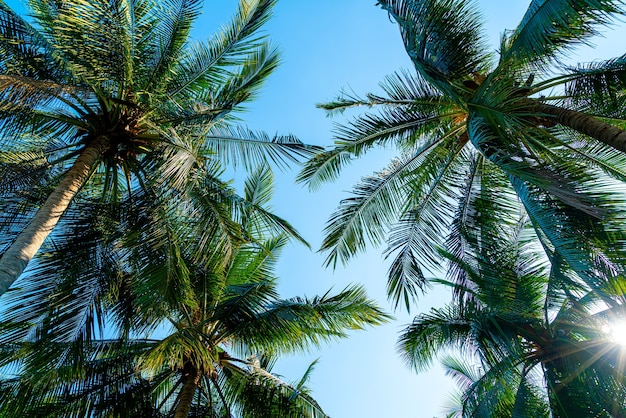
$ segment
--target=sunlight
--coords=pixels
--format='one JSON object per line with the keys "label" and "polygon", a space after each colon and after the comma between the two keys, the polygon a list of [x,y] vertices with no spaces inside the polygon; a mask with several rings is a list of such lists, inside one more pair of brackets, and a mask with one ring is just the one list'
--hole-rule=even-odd
{"label": "sunlight", "polygon": [[618,321],[612,324],[608,324],[603,327],[603,331],[607,334],[610,340],[614,342],[622,345],[626,345],[626,321]]}

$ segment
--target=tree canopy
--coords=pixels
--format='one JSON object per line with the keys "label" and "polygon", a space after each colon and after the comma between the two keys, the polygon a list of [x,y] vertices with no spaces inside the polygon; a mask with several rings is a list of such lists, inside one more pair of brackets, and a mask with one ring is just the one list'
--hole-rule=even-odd
{"label": "tree canopy", "polygon": [[150,0],[100,1],[33,1],[28,3],[32,17],[25,20],[2,1],[0,9],[0,127],[2,134],[0,141],[1,245],[5,248],[0,263],[0,293],[4,293],[19,276],[59,221],[70,222],[63,214],[77,198],[114,203],[135,189],[157,189],[151,193],[159,195],[175,188],[179,191],[201,171],[220,173],[219,165],[226,163],[248,168],[269,161],[280,165],[311,154],[313,150],[290,135],[272,137],[233,125],[234,115],[255,93],[278,63],[278,54],[260,30],[269,18],[275,2],[271,0],[242,0],[234,17],[222,30],[206,41],[191,41],[188,35],[202,5],[201,1],[159,2]]}
{"label": "tree canopy", "polygon": [[329,218],[321,250],[328,252],[327,264],[333,266],[364,250],[368,240],[376,244],[387,242],[386,256],[391,258],[387,293],[395,305],[403,303],[407,308],[425,286],[425,271],[441,269],[440,248],[461,256],[466,245],[462,232],[472,224],[474,214],[487,211],[507,225],[511,214],[522,209],[529,215],[541,245],[558,252],[585,280],[590,289],[599,287],[603,279],[597,271],[620,271],[624,258],[624,179],[625,155],[620,146],[602,135],[578,128],[571,117],[590,127],[593,123],[604,131],[621,135],[624,119],[621,94],[623,65],[621,58],[587,67],[570,68],[562,62],[566,53],[592,36],[597,29],[622,13],[620,1],[592,2],[533,1],[518,27],[504,35],[498,50],[490,51],[483,42],[481,17],[474,2],[461,0],[395,1],[378,2],[397,23],[415,71],[401,71],[388,77],[380,85],[384,94],[368,94],[363,97],[345,93],[334,101],[319,106],[333,113],[364,105],[379,110],[362,114],[336,128],[334,148],[312,157],[298,177],[313,188],[336,178],[347,164],[377,146],[397,148],[398,154],[387,166],[363,178]]}

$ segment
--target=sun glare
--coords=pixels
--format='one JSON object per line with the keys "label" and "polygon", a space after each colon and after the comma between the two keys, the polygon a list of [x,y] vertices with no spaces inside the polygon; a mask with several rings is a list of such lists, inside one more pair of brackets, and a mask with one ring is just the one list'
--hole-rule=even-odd
{"label": "sun glare", "polygon": [[614,342],[622,345],[626,345],[626,321],[619,321],[614,323],[608,324],[602,329],[607,335],[610,340]]}

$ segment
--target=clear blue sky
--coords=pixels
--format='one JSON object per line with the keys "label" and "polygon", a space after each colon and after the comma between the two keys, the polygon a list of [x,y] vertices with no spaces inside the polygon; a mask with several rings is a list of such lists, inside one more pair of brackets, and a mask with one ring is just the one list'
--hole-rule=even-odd
{"label": "clear blue sky", "polygon": [[[410,68],[397,28],[373,0],[280,0],[275,10],[274,17],[265,29],[282,53],[283,63],[270,79],[258,99],[249,106],[249,111],[242,116],[249,127],[273,133],[293,133],[306,143],[328,146],[332,144],[332,120],[315,107],[316,103],[334,99],[342,89],[351,89],[358,93],[377,91],[378,82],[386,75],[402,68]],[[329,344],[320,351],[284,359],[274,370],[289,380],[299,378],[311,361],[319,357],[320,361],[310,380],[312,394],[332,418],[419,418],[442,417],[441,407],[453,385],[436,364],[429,372],[417,375],[406,368],[394,350],[398,333],[417,311],[443,305],[449,297],[440,291],[423,296],[411,315],[396,311],[397,320],[385,326],[353,333],[350,338]],[[383,308],[390,309],[385,296],[386,267],[379,248],[353,259],[349,266],[333,271],[322,267],[324,256],[296,244],[287,248],[279,263],[282,297],[322,294],[332,287],[337,292],[351,283],[362,283]],[[390,154],[382,152],[355,163],[339,181],[313,194],[293,182],[297,170],[278,175],[274,211],[289,220],[316,249],[322,241],[321,232],[329,216],[358,178],[384,166]],[[480,0],[480,4],[487,22],[487,33],[496,49],[500,33],[515,26],[530,1],[526,0]],[[193,32],[194,38],[202,39],[213,33],[235,10],[237,0],[206,1],[204,11]],[[623,44],[611,40],[626,39],[623,31],[599,42],[601,48],[589,49],[578,55],[577,61],[589,61],[600,57],[617,56],[624,53]]]}

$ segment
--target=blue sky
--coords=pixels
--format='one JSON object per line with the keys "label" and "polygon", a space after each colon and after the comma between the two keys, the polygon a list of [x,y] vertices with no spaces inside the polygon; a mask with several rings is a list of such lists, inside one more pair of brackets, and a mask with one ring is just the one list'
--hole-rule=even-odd
{"label": "blue sky", "polygon": [[[264,28],[281,52],[283,63],[270,79],[257,100],[251,104],[243,117],[249,127],[273,133],[292,133],[308,144],[331,146],[333,123],[345,121],[343,117],[328,118],[315,104],[333,99],[344,89],[360,93],[377,91],[378,83],[386,75],[411,65],[404,50],[397,27],[372,0],[319,0],[313,1],[281,0],[275,8],[274,19]],[[399,311],[394,313],[397,319],[388,325],[352,334],[350,338],[329,344],[321,350],[306,355],[290,357],[280,362],[275,370],[287,379],[297,379],[315,357],[320,359],[310,381],[313,395],[332,418],[363,417],[425,418],[445,416],[441,410],[453,385],[436,363],[428,372],[418,375],[407,368],[396,353],[395,345],[398,334],[417,312],[443,305],[450,297],[441,291],[432,291],[421,298],[411,315]],[[284,253],[279,263],[283,297],[320,294],[332,288],[337,292],[350,283],[364,283],[370,296],[386,309],[391,309],[385,297],[386,266],[381,256],[382,249],[373,249],[355,259],[347,266],[332,270],[323,268],[324,255],[293,244]],[[361,177],[383,167],[391,155],[390,151],[382,151],[354,163],[338,181],[312,193],[293,182],[297,170],[278,175],[274,210],[293,223],[315,249],[319,248],[325,223],[347,191]],[[526,0],[480,0],[479,4],[486,22],[486,32],[495,50],[503,30],[514,28],[530,2]],[[200,38],[211,32],[234,10],[237,0],[206,2],[204,14],[198,22],[194,36]],[[581,63],[625,53],[616,40],[624,38],[624,30],[618,30],[597,41],[597,47],[580,50],[572,59]]]}
{"label": "blue sky", "polygon": [[[331,146],[333,123],[345,120],[340,117],[330,119],[314,104],[333,99],[344,89],[360,93],[377,91],[378,82],[387,74],[411,66],[403,48],[397,28],[373,0],[280,0],[275,10],[274,17],[264,29],[282,53],[282,64],[270,79],[257,100],[249,105],[249,111],[242,115],[246,125],[269,133],[294,134],[306,143]],[[274,370],[288,379],[297,380],[312,360],[321,358],[309,383],[313,395],[332,418],[414,418],[442,416],[441,407],[453,385],[436,363],[428,372],[417,375],[404,365],[394,349],[398,333],[418,312],[447,303],[448,295],[439,291],[433,291],[422,297],[410,316],[402,311],[395,312],[397,320],[385,326],[352,333],[349,339],[327,344],[322,350],[282,360]],[[279,263],[282,297],[323,294],[332,287],[336,293],[351,283],[364,283],[370,296],[387,310],[391,309],[385,297],[386,266],[381,256],[382,249],[375,248],[356,258],[347,266],[332,270],[323,268],[324,256],[294,243],[286,249]],[[319,247],[325,222],[349,189],[360,177],[384,166],[391,155],[389,151],[381,151],[357,162],[345,172],[341,180],[313,193],[293,182],[298,169],[278,175],[274,206],[275,212],[289,220],[311,244],[314,249]],[[530,1],[526,0],[480,0],[479,4],[483,10],[491,43],[496,49],[500,33],[515,26]],[[193,38],[202,39],[213,33],[235,10],[238,0],[215,0],[207,2],[193,32]],[[589,61],[602,57],[622,55],[624,47],[615,40],[625,38],[622,30],[597,43],[601,47],[588,49],[577,55],[577,61]]]}

